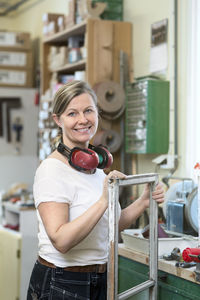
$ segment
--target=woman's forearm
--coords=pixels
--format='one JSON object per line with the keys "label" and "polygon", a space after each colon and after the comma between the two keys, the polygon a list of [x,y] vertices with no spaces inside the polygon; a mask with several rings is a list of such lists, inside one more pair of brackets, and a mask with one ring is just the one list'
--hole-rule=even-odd
{"label": "woman's forearm", "polygon": [[145,202],[141,200],[141,198],[136,199],[134,202],[124,209],[122,210],[119,222],[119,231],[121,231],[129,227],[136,221],[138,217],[140,217],[145,210],[146,208]]}

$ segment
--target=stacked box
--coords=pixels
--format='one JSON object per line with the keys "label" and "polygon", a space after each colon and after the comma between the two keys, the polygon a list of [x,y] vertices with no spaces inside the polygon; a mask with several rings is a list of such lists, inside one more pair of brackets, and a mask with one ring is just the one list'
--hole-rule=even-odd
{"label": "stacked box", "polygon": [[68,13],[65,17],[65,27],[67,28],[72,26],[75,25],[76,21],[76,0],[68,0]]}
{"label": "stacked box", "polygon": [[45,13],[42,18],[43,24],[43,35],[44,37],[48,37],[64,29],[65,27],[65,23],[64,14],[63,14]]}
{"label": "stacked box", "polygon": [[30,34],[25,32],[13,32],[1,31],[0,34],[0,87],[33,87],[33,59],[32,55]]}

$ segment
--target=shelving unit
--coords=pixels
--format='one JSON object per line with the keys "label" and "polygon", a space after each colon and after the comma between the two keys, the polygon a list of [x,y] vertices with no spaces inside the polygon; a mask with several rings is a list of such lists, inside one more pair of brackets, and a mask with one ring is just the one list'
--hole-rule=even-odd
{"label": "shelving unit", "polygon": [[[3,203],[2,207],[3,215],[3,223],[19,222],[19,231],[8,229],[1,225],[0,230],[0,299],[13,300],[25,300],[29,281],[32,269],[37,257],[38,240],[37,239],[37,223],[36,212],[34,208],[21,207],[16,204],[8,203]],[[12,282],[12,288],[10,288],[10,282]]]}

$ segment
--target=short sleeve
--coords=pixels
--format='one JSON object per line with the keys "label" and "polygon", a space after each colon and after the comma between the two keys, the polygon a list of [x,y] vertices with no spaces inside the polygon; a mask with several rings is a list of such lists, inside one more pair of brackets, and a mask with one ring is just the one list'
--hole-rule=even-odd
{"label": "short sleeve", "polygon": [[41,179],[34,182],[33,189],[33,194],[36,208],[38,207],[40,203],[45,202],[51,202],[66,203],[70,204],[73,196],[72,194],[73,194],[72,190],[69,189],[69,185],[65,186],[65,185],[62,180],[59,181],[55,179],[46,177]]}

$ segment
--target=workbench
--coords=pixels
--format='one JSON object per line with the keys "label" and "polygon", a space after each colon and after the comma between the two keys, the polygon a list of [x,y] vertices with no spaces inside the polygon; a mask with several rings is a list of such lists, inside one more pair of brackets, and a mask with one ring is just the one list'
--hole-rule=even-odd
{"label": "workbench", "polygon": [[[167,261],[163,259],[158,259],[158,300],[181,300],[185,299],[198,300],[200,299],[200,283],[196,281],[196,276],[195,271],[196,267],[186,268],[181,268],[175,266],[176,261]],[[148,270],[149,272],[148,261],[149,259],[147,255],[125,247],[124,244],[119,244],[118,248],[119,260],[119,269],[118,274],[119,278],[118,283],[119,293],[143,282],[148,280]],[[148,299],[148,290],[147,290],[127,299],[131,300],[144,300]]]}

